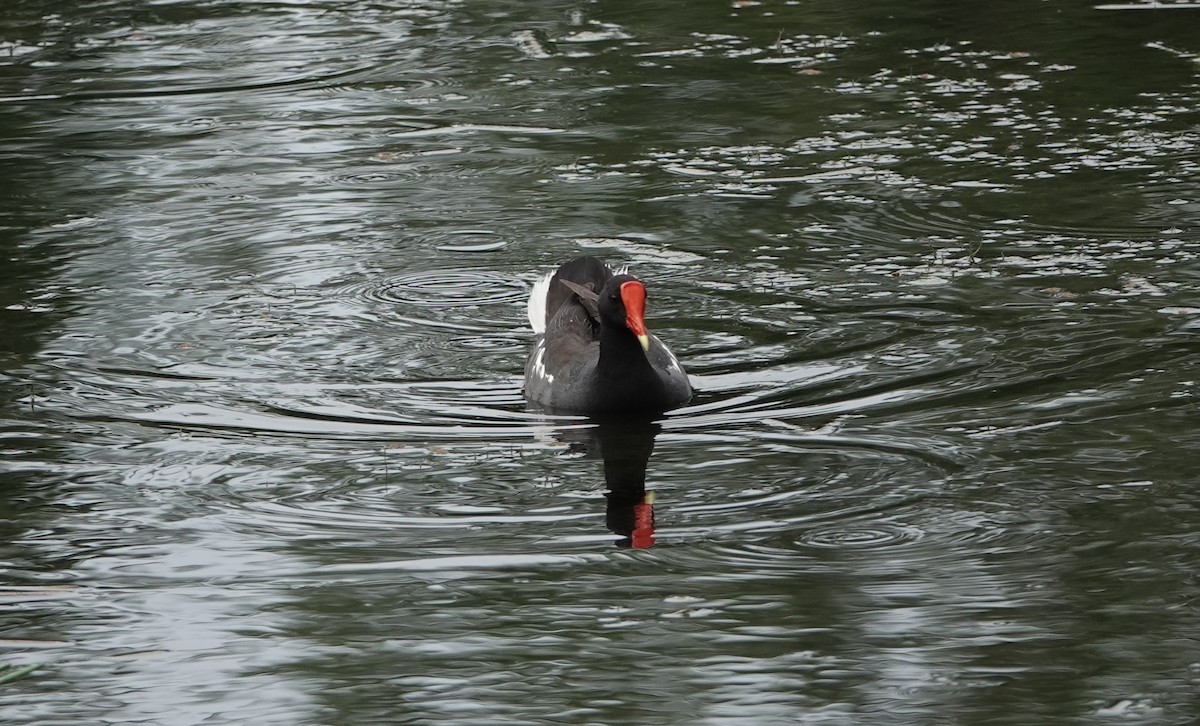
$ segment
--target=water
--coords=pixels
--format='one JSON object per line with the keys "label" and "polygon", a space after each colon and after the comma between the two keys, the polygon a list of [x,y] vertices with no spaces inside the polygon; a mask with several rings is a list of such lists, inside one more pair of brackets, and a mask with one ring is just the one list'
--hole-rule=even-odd
{"label": "water", "polygon": [[[961,9],[937,2],[534,3],[476,2],[26,2],[0,11],[0,331],[0,533],[0,665],[45,664],[31,676],[0,688],[5,723],[872,724],[1193,723],[1200,710],[1197,451],[1200,53],[1192,10],[1106,9],[1024,1]],[[691,405],[653,425],[601,424],[526,411],[519,379],[530,342],[523,305],[533,279],[580,252],[628,265],[649,284],[648,324],[681,355],[699,391]]]}

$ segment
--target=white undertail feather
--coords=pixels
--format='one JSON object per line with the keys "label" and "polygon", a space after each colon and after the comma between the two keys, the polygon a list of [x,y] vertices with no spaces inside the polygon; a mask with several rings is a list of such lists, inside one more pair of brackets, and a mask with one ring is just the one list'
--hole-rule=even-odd
{"label": "white undertail feather", "polygon": [[551,279],[554,273],[547,274],[534,283],[528,303],[528,315],[531,327],[538,334],[544,334],[546,325],[546,300]]}

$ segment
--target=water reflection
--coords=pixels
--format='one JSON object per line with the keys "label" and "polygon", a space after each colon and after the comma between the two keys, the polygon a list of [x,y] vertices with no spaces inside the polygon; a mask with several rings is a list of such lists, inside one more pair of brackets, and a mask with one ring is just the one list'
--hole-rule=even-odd
{"label": "water reflection", "polygon": [[661,424],[652,418],[630,416],[594,418],[590,426],[565,430],[561,435],[571,444],[571,451],[580,452],[590,459],[601,459],[603,467],[603,474],[606,487],[606,525],[612,532],[621,536],[620,545],[635,548],[651,547],[654,542],[654,492],[646,490],[647,469],[657,436],[662,430]]}

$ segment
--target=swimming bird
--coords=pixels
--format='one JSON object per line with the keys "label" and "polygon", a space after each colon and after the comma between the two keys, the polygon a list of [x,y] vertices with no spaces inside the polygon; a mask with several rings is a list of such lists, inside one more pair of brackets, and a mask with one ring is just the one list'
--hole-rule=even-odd
{"label": "swimming bird", "polygon": [[657,337],[647,332],[644,319],[646,292],[643,282],[623,271],[615,272],[596,257],[582,256],[565,263],[535,284],[528,305],[529,322],[538,336],[525,368],[525,399],[553,410],[585,414],[656,413],[683,406],[693,394],[689,378],[676,357]]}

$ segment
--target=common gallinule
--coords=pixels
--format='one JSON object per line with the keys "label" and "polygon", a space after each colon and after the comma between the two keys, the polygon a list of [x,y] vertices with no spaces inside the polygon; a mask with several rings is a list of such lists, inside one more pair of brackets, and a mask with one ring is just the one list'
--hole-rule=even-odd
{"label": "common gallinule", "polygon": [[528,308],[530,322],[538,337],[525,368],[525,396],[529,401],[555,410],[589,414],[662,412],[685,404],[693,393],[686,373],[670,350],[656,337],[646,332],[644,319],[645,287],[636,277],[614,271],[595,257],[583,256],[567,262],[534,285]]}

